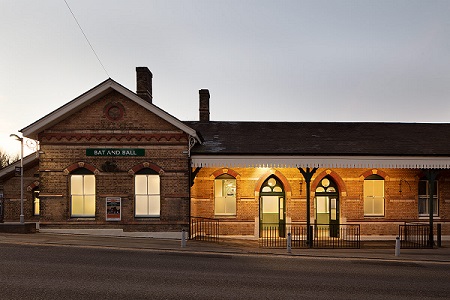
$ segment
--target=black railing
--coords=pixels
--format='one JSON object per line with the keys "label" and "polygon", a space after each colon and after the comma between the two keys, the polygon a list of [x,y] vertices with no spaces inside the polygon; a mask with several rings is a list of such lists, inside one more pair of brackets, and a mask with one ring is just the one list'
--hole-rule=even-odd
{"label": "black railing", "polygon": [[407,224],[403,225],[399,225],[399,229],[400,245],[401,248],[410,248],[408,249],[417,248],[433,248],[433,244],[429,241],[430,231],[430,226],[426,224]]}
{"label": "black railing", "polygon": [[215,242],[219,242],[219,220],[210,218],[198,217],[191,217],[190,222],[190,240],[197,240]]}
{"label": "black railing", "polygon": [[269,248],[285,248],[287,245],[287,234],[291,231],[292,243],[296,244],[296,248],[303,248],[306,240],[306,225],[298,225],[292,226],[288,225],[286,231],[280,230],[279,224],[263,224],[260,229],[260,233],[259,246]]}
{"label": "black railing", "polygon": [[360,240],[360,224],[331,224],[333,225],[317,224],[311,227],[311,234],[310,238],[312,242],[308,244],[307,237],[307,224],[286,224],[285,236],[282,232],[278,224],[262,224],[260,230],[260,236],[259,243],[260,247],[275,248],[282,248],[287,247],[288,238],[288,234],[290,234],[291,244],[291,248],[307,248],[311,245],[314,248],[354,248],[359,249],[361,245]]}
{"label": "black railing", "polygon": [[360,249],[360,224],[334,224],[326,225],[322,224],[318,224],[314,226],[313,247],[316,248],[353,248]]}

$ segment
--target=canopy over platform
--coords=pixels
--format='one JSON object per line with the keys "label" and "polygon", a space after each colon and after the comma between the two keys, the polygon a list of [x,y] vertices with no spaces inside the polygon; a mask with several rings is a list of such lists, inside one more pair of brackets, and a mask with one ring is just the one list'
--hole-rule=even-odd
{"label": "canopy over platform", "polygon": [[217,167],[240,168],[258,167],[259,168],[302,168],[306,167],[317,168],[380,168],[403,169],[450,169],[450,157],[397,157],[381,156],[377,157],[353,156],[251,156],[193,155],[191,167]]}

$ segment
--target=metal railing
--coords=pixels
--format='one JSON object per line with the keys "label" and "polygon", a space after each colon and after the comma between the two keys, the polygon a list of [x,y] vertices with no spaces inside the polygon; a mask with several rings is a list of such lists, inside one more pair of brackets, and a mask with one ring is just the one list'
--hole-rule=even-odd
{"label": "metal railing", "polygon": [[323,224],[317,224],[310,227],[311,237],[310,235],[311,242],[307,242],[307,228],[306,224],[286,224],[286,228],[284,232],[280,230],[279,224],[262,224],[260,230],[260,236],[259,243],[260,247],[273,248],[282,248],[287,247],[287,236],[290,232],[291,238],[291,248],[354,248],[358,249],[361,247],[360,236],[360,224],[337,224],[333,225]]}
{"label": "metal railing", "polygon": [[408,249],[416,248],[414,249],[421,248],[433,248],[432,243],[431,245],[429,240],[430,232],[430,226],[426,224],[405,224],[403,225],[399,225],[399,229],[400,245],[401,248],[410,248]]}
{"label": "metal railing", "polygon": [[199,217],[191,217],[190,222],[190,240],[197,240],[215,242],[219,242],[219,221],[218,219]]}
{"label": "metal railing", "polygon": [[287,225],[283,236],[283,232],[280,233],[280,228],[278,224],[263,224],[260,229],[259,246],[267,248],[285,248],[287,245],[287,234],[291,233],[292,248],[307,248],[306,239],[307,236],[306,231],[306,225]]}
{"label": "metal railing", "polygon": [[318,224],[314,226],[313,247],[316,248],[353,248],[360,249],[360,224],[340,224],[324,225]]}

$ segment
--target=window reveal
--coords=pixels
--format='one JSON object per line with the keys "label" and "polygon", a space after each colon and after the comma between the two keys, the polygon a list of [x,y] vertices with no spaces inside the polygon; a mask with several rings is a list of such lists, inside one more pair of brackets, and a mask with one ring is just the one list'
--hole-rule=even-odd
{"label": "window reveal", "polygon": [[32,193],[33,197],[33,215],[38,216],[40,215],[40,207],[39,190],[36,188],[35,188]]}
{"label": "window reveal", "polygon": [[136,174],[135,177],[135,217],[160,217],[160,176],[155,174]]}
{"label": "window reveal", "polygon": [[371,175],[364,180],[364,216],[384,216],[384,179],[377,175]]}
{"label": "window reveal", "polygon": [[215,207],[215,215],[236,215],[236,179],[229,175],[225,174],[216,178],[214,182]]}
{"label": "window reveal", "polygon": [[[429,189],[428,180],[419,180],[418,193],[418,210],[419,216],[429,216]],[[434,217],[439,215],[438,210],[439,212],[438,205],[438,181],[434,181],[433,198],[433,213]]]}
{"label": "window reveal", "polygon": [[95,217],[95,195],[96,191],[95,184],[95,175],[90,175],[83,174],[79,175],[71,175],[70,179],[71,201],[71,217]]}

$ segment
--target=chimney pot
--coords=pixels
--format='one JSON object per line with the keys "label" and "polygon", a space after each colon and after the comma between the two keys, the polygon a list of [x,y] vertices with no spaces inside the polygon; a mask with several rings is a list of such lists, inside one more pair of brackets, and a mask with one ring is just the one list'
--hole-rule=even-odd
{"label": "chimney pot", "polygon": [[137,86],[136,93],[138,96],[147,101],[152,104],[152,80],[153,76],[150,70],[146,67],[136,67]]}
{"label": "chimney pot", "polygon": [[199,112],[200,122],[209,122],[210,120],[210,109],[209,104],[210,94],[208,89],[203,89],[199,90]]}

